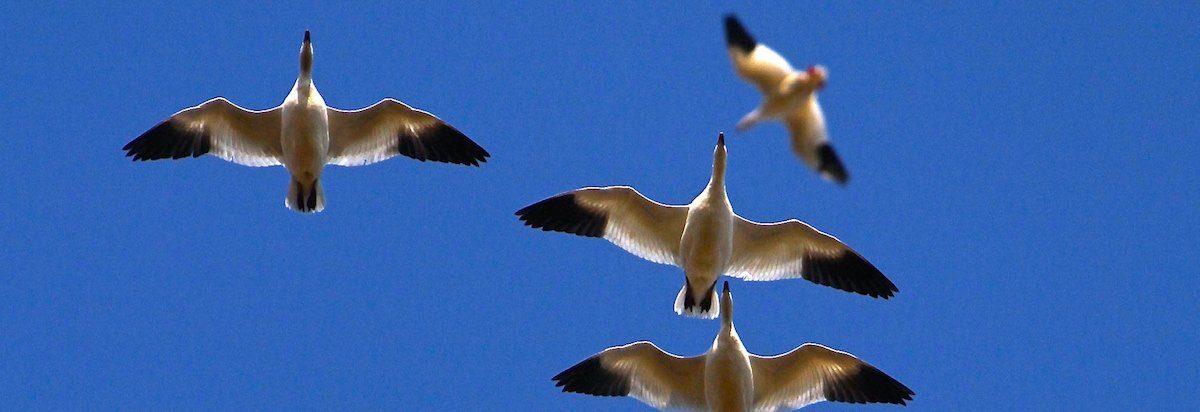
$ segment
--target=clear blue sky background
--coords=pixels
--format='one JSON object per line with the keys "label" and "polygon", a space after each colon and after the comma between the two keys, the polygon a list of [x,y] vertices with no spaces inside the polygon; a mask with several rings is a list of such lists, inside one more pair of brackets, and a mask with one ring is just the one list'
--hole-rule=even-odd
{"label": "clear blue sky background", "polygon": [[[1120,2],[1055,6],[1038,1],[995,5],[923,3],[901,8],[859,3],[481,5],[433,3],[347,6],[330,3],[245,7],[250,1],[209,6],[8,4],[0,18],[0,92],[6,125],[0,210],[0,404],[5,409],[86,409],[597,410],[645,408],[633,400],[559,394],[549,377],[605,347],[646,339],[680,355],[706,351],[719,324],[677,317],[670,308],[682,281],[681,270],[640,260],[603,241],[524,229],[511,213],[548,195],[588,185],[629,184],[660,202],[687,203],[707,182],[714,138],[758,103],[756,91],[733,76],[723,42],[721,14],[736,11],[752,32],[800,67],[819,62],[831,70],[823,99],[831,135],[853,177],[847,189],[823,182],[790,155],[779,123],[730,136],[729,192],[736,211],[760,222],[797,217],[843,239],[882,269],[901,289],[892,301],[874,300],[795,280],[767,283],[733,282],[739,330],[751,352],[774,355],[811,340],[854,353],[916,390],[910,410],[1184,410],[1200,408],[1200,294],[1196,232],[1200,229],[1200,75],[1200,8]],[[286,172],[238,166],[212,158],[132,164],[119,148],[175,111],[219,95],[249,108],[272,108],[285,97],[297,71],[297,53],[304,29],[314,32],[316,84],[335,107],[358,108],[390,96],[440,115],[488,149],[495,157],[480,169],[395,159],[367,167],[326,169],[327,211],[311,217],[285,210]],[[812,410],[848,410],[850,405],[821,404]]]}

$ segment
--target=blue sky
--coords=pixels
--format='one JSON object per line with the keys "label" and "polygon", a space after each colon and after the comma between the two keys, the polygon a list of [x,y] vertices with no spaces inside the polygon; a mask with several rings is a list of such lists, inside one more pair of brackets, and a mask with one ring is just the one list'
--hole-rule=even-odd
{"label": "blue sky", "polygon": [[[751,352],[774,355],[811,340],[857,354],[916,390],[910,410],[1183,410],[1199,408],[1200,285],[1196,278],[1200,199],[1200,75],[1200,7],[1190,4],[1011,2],[1003,5],[919,3],[901,9],[866,3],[645,4],[641,3],[501,6],[446,2],[348,6],[329,3],[258,6],[238,2],[213,6],[9,4],[0,19],[0,98],[7,112],[0,225],[0,404],[15,410],[143,409],[564,410],[645,409],[634,400],[560,394],[549,377],[605,347],[646,339],[676,354],[695,355],[708,348],[719,324],[678,317],[670,309],[683,272],[641,260],[603,241],[522,228],[512,211],[555,193],[588,185],[628,184],[660,202],[685,203],[700,191],[708,178],[713,140],[757,104],[757,91],[733,76],[723,43],[721,14],[736,11],[753,34],[798,65],[825,64],[831,77],[822,99],[833,141],[853,177],[846,189],[818,179],[789,153],[779,123],[729,136],[729,193],[736,212],[760,222],[797,217],[844,240],[882,269],[901,289],[890,301],[874,300],[797,280],[766,283],[733,282],[739,331]],[[330,105],[354,109],[391,96],[445,118],[489,150],[494,158],[480,169],[395,159],[368,167],[327,169],[323,180],[329,209],[314,217],[285,210],[286,172],[238,166],[212,158],[132,164],[119,149],[123,144],[183,107],[222,95],[245,107],[264,109],[281,103],[296,75],[298,47],[305,28],[313,31],[316,83]],[[864,408],[822,403],[812,411]]]}

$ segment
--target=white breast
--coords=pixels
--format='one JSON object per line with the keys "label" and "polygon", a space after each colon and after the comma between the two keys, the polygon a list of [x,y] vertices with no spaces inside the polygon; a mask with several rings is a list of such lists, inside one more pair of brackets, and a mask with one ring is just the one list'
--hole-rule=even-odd
{"label": "white breast", "polygon": [[295,175],[303,175],[308,173],[318,177],[328,157],[329,133],[327,107],[315,87],[306,88],[298,83],[283,104],[282,145],[284,153],[284,164]]}
{"label": "white breast", "polygon": [[748,355],[744,348],[736,337],[720,336],[706,357],[705,378],[705,391],[706,401],[711,410],[718,411],[747,411],[752,410],[754,398],[753,376]]}
{"label": "white breast", "polygon": [[680,248],[683,267],[686,272],[703,275],[711,274],[714,278],[722,273],[732,257],[732,212],[726,200],[718,196],[708,196],[707,192],[701,194],[690,206],[687,220],[682,235]]}

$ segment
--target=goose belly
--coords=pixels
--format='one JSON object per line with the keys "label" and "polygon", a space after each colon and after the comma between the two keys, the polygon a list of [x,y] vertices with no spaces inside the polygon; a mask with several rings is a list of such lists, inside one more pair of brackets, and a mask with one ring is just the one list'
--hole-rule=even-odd
{"label": "goose belly", "polygon": [[749,360],[745,355],[731,351],[725,353],[718,353],[710,354],[705,369],[705,394],[707,406],[713,411],[752,411],[753,399],[753,380]]}
{"label": "goose belly", "polygon": [[680,255],[682,266],[688,274],[707,275],[714,279],[722,273],[730,260],[732,248],[731,219],[727,216],[706,211],[695,211],[690,213],[685,225],[681,241]]}
{"label": "goose belly", "polygon": [[784,118],[795,106],[792,100],[789,96],[779,95],[774,95],[767,98],[762,105],[762,112],[765,117],[778,118]]}
{"label": "goose belly", "polygon": [[326,161],[329,140],[327,114],[323,108],[310,107],[291,111],[285,110],[282,131],[282,146],[284,154],[284,163],[293,174],[300,175],[310,174],[318,177]]}

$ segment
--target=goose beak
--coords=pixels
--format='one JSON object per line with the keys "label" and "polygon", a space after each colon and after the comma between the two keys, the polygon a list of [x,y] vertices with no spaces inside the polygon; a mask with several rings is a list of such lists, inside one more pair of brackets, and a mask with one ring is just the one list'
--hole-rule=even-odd
{"label": "goose beak", "polygon": [[724,281],[723,290],[720,297],[721,301],[720,315],[724,324],[731,328],[732,328],[732,317],[733,305],[732,296],[729,287],[729,281]]}
{"label": "goose beak", "polygon": [[307,44],[310,43],[311,43],[311,38],[310,33],[307,29],[304,34],[304,37],[303,42]]}
{"label": "goose beak", "polygon": [[[717,142],[718,146],[724,146],[725,144],[724,132],[720,132],[718,137],[718,141]],[[727,286],[727,281],[726,284]]]}

